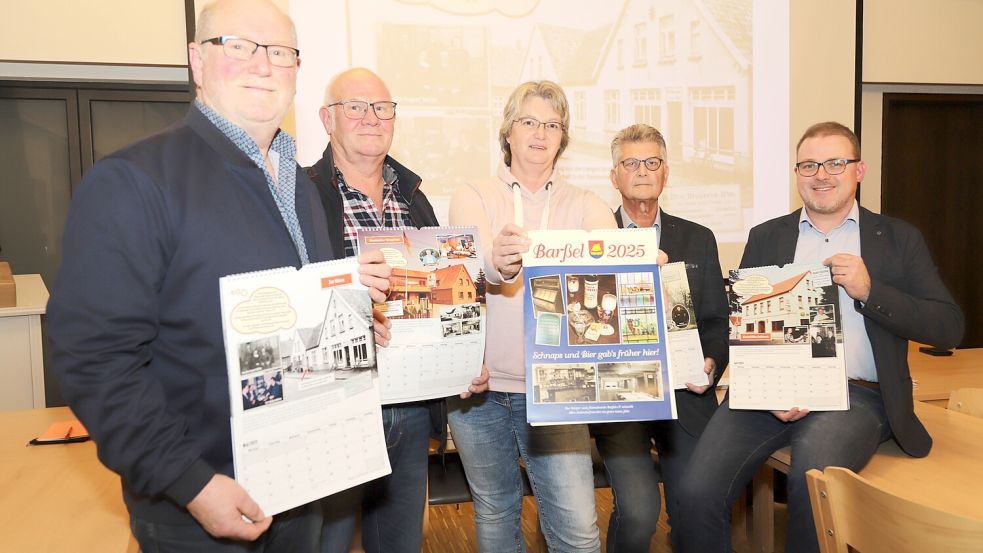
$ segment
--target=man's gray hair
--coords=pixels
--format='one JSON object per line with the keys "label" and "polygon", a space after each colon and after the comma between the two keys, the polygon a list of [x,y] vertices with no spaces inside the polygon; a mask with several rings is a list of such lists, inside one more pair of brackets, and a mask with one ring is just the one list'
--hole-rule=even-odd
{"label": "man's gray hair", "polygon": [[631,143],[655,143],[659,145],[663,161],[667,161],[667,149],[665,139],[659,130],[647,124],[634,124],[618,132],[613,139],[611,145],[611,150],[613,165],[617,165],[620,161],[622,150],[622,144]]}

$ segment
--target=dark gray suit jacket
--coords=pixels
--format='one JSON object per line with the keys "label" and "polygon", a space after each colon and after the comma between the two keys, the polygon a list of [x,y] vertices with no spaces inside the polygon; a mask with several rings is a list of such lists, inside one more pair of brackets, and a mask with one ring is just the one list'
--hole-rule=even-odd
{"label": "dark gray suit jacket", "polygon": [[[699,333],[704,356],[713,358],[717,366],[715,386],[728,362],[728,310],[715,237],[709,229],[693,222],[670,215],[662,210],[660,249],[667,253],[670,262],[685,261],[687,275],[696,313]],[[690,434],[699,437],[717,407],[714,386],[702,394],[695,394],[687,390],[677,390],[675,394],[678,418],[682,427]],[[625,226],[620,207],[614,214],[620,228]]]}
{"label": "dark gray suit jacket", "polygon": [[[964,330],[963,314],[940,278],[921,233],[909,223],[860,208],[861,253],[871,279],[871,288],[867,303],[854,302],[853,308],[865,316],[865,327],[871,343],[882,396],[894,439],[905,452],[916,457],[926,456],[931,449],[932,439],[913,411],[912,384],[907,361],[908,339],[948,349],[954,347],[961,341]],[[792,213],[763,223],[752,228],[740,267],[750,267],[783,264],[793,261],[799,232],[798,227],[801,209]]]}

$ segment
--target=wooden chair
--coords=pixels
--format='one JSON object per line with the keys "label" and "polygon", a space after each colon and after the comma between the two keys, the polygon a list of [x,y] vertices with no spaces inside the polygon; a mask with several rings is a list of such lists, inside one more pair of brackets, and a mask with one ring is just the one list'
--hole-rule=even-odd
{"label": "wooden chair", "polygon": [[926,506],[888,493],[862,477],[845,468],[829,467],[823,472],[813,469],[806,474],[821,553],[848,553],[848,547],[861,553],[956,552],[983,552],[983,520],[972,519]]}
{"label": "wooden chair", "polygon": [[983,418],[983,388],[962,388],[954,391],[950,394],[948,404],[948,409],[960,412],[975,417]]}

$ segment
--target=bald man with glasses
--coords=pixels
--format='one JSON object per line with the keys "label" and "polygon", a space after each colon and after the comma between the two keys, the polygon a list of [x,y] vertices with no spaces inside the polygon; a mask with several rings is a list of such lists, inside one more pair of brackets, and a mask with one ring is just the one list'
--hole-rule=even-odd
{"label": "bald man with glasses", "polygon": [[[90,431],[102,462],[120,476],[131,529],[144,552],[313,553],[318,549],[322,521],[320,503],[312,503],[270,517],[233,478],[229,385],[219,297],[219,279],[223,276],[341,258],[345,250],[330,247],[327,222],[314,186],[295,160],[295,140],[279,128],[294,98],[300,62],[295,28],[289,17],[267,0],[219,0],[204,7],[197,21],[195,41],[187,46],[197,96],[183,121],[101,159],[87,173],[74,195],[66,224],[63,261],[49,304],[47,319],[53,366],[69,405]],[[380,256],[365,255],[360,278],[376,301],[384,301],[391,271]],[[256,401],[254,393],[246,389],[241,401]]]}
{"label": "bald man with glasses", "polygon": [[[386,85],[376,74],[363,67],[342,72],[331,80],[319,116],[330,139],[321,159],[307,171],[317,188],[329,225],[329,237],[333,247],[343,249],[348,256],[357,254],[357,233],[358,229],[438,226],[438,222],[431,205],[421,189],[422,178],[388,155],[395,127],[396,106]],[[357,514],[361,511],[362,543],[368,553],[420,552],[422,543],[422,525],[426,499],[427,465],[430,436],[441,441],[446,437],[446,408],[443,398],[383,406],[383,419],[392,474],[327,498],[324,503],[325,524],[322,534],[322,552],[327,553],[347,553],[353,536]],[[485,390],[487,373],[473,381],[470,393]]]}

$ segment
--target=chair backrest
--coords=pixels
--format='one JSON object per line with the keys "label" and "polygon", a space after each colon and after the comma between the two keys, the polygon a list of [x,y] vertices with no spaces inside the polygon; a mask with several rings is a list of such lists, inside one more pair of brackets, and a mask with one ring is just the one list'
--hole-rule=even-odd
{"label": "chair backrest", "polygon": [[[972,519],[926,506],[889,493],[846,468],[830,467],[823,472],[812,469],[806,475],[821,553],[848,553],[848,545],[860,553],[957,552],[983,552],[983,520]],[[971,479],[977,475],[966,475]]]}
{"label": "chair backrest", "polygon": [[971,416],[983,418],[983,388],[962,388],[952,392],[949,397],[948,409],[960,412]]}

